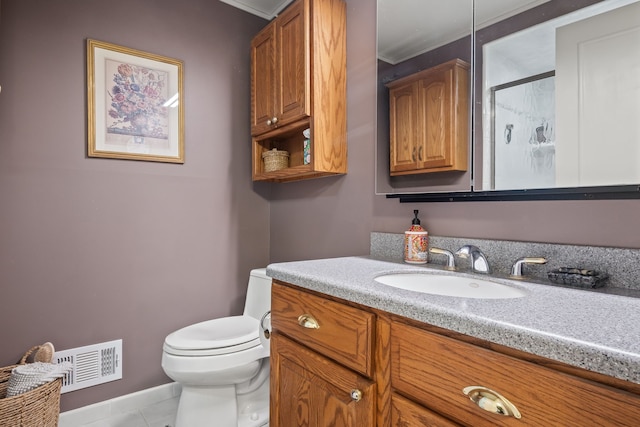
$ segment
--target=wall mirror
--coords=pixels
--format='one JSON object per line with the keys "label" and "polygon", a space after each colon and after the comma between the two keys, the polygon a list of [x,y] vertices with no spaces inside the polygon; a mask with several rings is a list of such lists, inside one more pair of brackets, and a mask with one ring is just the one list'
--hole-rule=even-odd
{"label": "wall mirror", "polygon": [[[640,0],[509,1],[508,10],[500,0],[477,0],[444,2],[378,0],[378,138],[376,156],[376,193],[398,198],[402,201],[616,198],[640,198],[640,32]],[[470,147],[473,154],[468,172],[433,174],[437,176],[388,177],[388,102],[385,83],[433,64],[448,60],[447,56],[473,60],[473,118]],[[404,45],[397,41],[391,44],[385,18],[402,22],[403,17],[423,16],[422,25],[429,27],[431,22],[448,24],[452,38],[435,44],[426,36],[421,36],[427,47],[412,57],[407,54],[394,64],[385,48],[398,53]],[[404,36],[404,40],[416,41],[418,30],[413,28],[413,37]],[[407,31],[412,24],[403,25]]]}
{"label": "wall mirror", "polygon": [[[389,92],[386,85],[391,82],[454,59],[459,59],[472,63],[473,0],[453,0],[445,2],[437,0],[378,0],[378,60],[376,172],[376,194],[393,194],[433,192],[471,191],[471,155],[466,172],[451,172],[398,176],[390,177],[390,136]],[[472,95],[469,90],[469,102]]]}

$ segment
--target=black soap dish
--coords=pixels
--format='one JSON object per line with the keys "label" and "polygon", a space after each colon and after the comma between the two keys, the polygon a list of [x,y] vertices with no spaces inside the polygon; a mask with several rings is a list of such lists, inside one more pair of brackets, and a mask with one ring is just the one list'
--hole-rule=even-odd
{"label": "black soap dish", "polygon": [[594,270],[563,267],[559,268],[548,272],[548,277],[551,282],[559,284],[583,288],[598,288],[604,286],[604,282],[609,278],[608,274]]}

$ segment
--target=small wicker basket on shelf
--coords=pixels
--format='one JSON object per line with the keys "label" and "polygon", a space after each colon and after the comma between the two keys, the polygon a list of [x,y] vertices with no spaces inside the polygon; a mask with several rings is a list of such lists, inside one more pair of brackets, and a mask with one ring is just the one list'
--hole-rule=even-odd
{"label": "small wicker basket on shelf", "polygon": [[289,152],[282,150],[278,150],[274,148],[273,150],[262,152],[262,156],[264,163],[264,172],[270,172],[279,170],[284,169],[288,167],[289,159]]}
{"label": "small wicker basket on shelf", "polygon": [[14,368],[24,364],[32,352],[39,350],[41,346],[35,346],[25,353],[18,364],[4,367],[0,367],[0,427],[58,427],[60,404],[60,391],[62,383],[61,377],[27,392],[11,397],[6,397],[9,379]]}

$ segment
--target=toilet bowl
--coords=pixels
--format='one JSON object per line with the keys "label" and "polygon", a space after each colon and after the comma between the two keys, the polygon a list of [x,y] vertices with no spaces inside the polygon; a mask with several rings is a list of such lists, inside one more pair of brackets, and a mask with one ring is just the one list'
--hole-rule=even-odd
{"label": "toilet bowl", "polygon": [[182,386],[175,427],[259,427],[268,426],[269,402],[269,353],[268,342],[260,338],[260,323],[263,317],[270,309],[271,278],[266,275],[265,269],[251,270],[243,315],[220,318],[197,323],[178,330],[168,335],[163,345],[162,368],[168,376]]}

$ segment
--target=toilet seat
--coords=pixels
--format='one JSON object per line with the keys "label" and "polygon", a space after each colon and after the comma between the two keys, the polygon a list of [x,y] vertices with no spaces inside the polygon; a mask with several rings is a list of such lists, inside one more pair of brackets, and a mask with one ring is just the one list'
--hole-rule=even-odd
{"label": "toilet seat", "polygon": [[164,351],[172,355],[185,356],[207,356],[228,354],[246,350],[261,345],[259,337],[259,321],[249,316],[230,316],[232,317],[219,318],[202,322],[185,327],[170,334],[166,337],[163,347]]}

